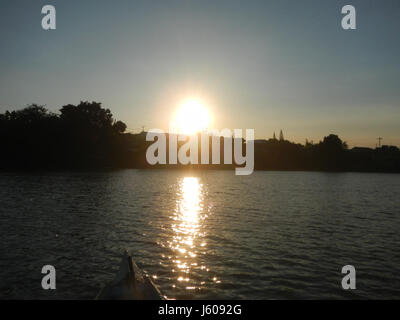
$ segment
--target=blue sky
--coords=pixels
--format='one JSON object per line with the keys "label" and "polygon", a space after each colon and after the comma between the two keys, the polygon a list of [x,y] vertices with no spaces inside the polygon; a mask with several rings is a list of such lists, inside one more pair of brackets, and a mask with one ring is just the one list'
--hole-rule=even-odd
{"label": "blue sky", "polygon": [[[317,141],[330,133],[337,133],[351,145],[375,146],[377,136],[384,137],[383,143],[400,145],[400,40],[400,2],[396,0],[371,1],[335,0],[294,1],[182,0],[108,1],[95,0],[77,1],[38,1],[2,0],[0,15],[0,111],[18,109],[30,103],[46,104],[49,109],[56,111],[65,104],[88,100],[99,101],[112,110],[115,118],[123,120],[131,130],[141,127],[167,129],[170,118],[178,103],[187,97],[198,97],[207,104],[212,112],[215,128],[255,128],[257,138],[271,137],[273,132],[283,129],[286,138],[303,143],[306,138]],[[52,31],[41,30],[41,7],[46,4],[53,4],[57,11],[57,29]],[[341,6],[353,4],[357,11],[357,30],[345,31],[341,29]]]}

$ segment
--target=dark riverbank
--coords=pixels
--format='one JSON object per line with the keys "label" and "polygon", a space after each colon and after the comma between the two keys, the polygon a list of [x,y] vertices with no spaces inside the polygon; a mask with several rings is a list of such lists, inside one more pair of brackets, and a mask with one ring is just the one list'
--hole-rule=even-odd
{"label": "dark riverbank", "polygon": [[[51,113],[42,106],[33,105],[21,110],[0,114],[0,147],[1,151],[0,170],[4,171],[17,170],[31,171],[42,170],[97,170],[127,168],[153,168],[146,160],[146,151],[151,142],[146,142],[146,131],[138,134],[125,133],[126,125],[121,121],[114,120],[110,110],[102,108],[101,103],[91,102],[81,102],[78,106],[68,105],[62,107],[59,114]],[[359,148],[348,149],[347,144],[336,135],[330,134],[318,143],[307,142],[303,145],[285,140],[282,135],[278,138],[255,140],[255,170],[300,171],[400,172],[400,150],[394,146],[383,146],[375,149]],[[159,165],[154,168],[184,169],[233,169],[237,165]],[[223,163],[224,141],[221,137],[221,162]],[[246,143],[243,141],[243,151]],[[212,151],[210,146],[210,160]]]}

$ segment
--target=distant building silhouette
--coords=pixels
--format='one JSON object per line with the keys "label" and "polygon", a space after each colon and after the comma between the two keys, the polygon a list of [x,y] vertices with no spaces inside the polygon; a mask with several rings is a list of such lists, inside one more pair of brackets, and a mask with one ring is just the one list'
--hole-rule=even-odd
{"label": "distant building silhouette", "polygon": [[[66,105],[61,108],[59,113],[51,113],[44,106],[32,105],[20,110],[0,113],[0,148],[2,152],[0,159],[0,170],[23,169],[90,169],[113,168],[151,168],[146,159],[146,151],[150,143],[146,141],[146,132],[144,126],[138,134],[127,133],[125,123],[114,119],[110,110],[102,107],[101,103],[83,101],[76,105]],[[355,147],[349,151],[347,144],[333,133],[325,137],[318,144],[307,140],[305,145],[285,140],[281,129],[278,142],[274,131],[272,139],[254,139],[255,170],[304,170],[337,171],[392,172],[400,172],[400,152],[399,147],[381,144],[375,149]],[[194,168],[210,169],[217,168],[232,169],[233,165],[189,165]],[[221,163],[223,163],[225,140],[221,137],[220,145]],[[212,137],[209,136],[209,159],[212,159]],[[182,146],[186,141],[179,141],[178,147]],[[185,167],[170,165],[158,167]],[[243,146],[246,142],[241,138]]]}
{"label": "distant building silhouette", "polygon": [[279,141],[284,141],[284,138],[282,130],[280,130]]}

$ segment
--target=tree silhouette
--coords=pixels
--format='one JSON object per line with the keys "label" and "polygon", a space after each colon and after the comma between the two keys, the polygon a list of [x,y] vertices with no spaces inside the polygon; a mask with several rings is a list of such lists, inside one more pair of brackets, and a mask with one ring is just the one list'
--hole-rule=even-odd
{"label": "tree silhouette", "polygon": [[102,108],[100,103],[85,101],[75,106],[70,104],[62,107],[59,114],[51,113],[43,106],[33,104],[21,110],[0,114],[0,140],[2,151],[4,155],[0,162],[0,167],[46,168],[51,167],[92,167],[113,165],[118,163],[125,153],[124,139],[121,134],[126,130],[126,125],[121,121],[114,121],[109,109]]}
{"label": "tree silhouette", "polygon": [[[57,114],[48,111],[45,106],[33,104],[21,110],[0,113],[0,169],[82,169],[126,167],[137,168],[149,168],[145,155],[148,144],[145,139],[146,134],[137,134],[125,133],[127,126],[121,121],[114,120],[110,110],[102,107],[101,103],[84,101],[76,105],[69,104],[62,107]],[[273,139],[265,140],[261,143],[255,144],[255,169],[279,170],[372,171],[400,172],[400,152],[398,148],[393,146],[383,146],[374,150],[367,148],[354,148],[348,151],[348,145],[335,134],[330,134],[317,144],[308,141],[303,145],[285,140],[281,129],[278,142],[274,131]],[[211,142],[209,146],[210,158],[212,153]],[[219,150],[223,151],[223,138]],[[242,138],[242,144],[246,143]],[[212,168],[218,168],[215,164]]]}
{"label": "tree silhouette", "polygon": [[120,134],[125,132],[127,127],[126,124],[121,121],[116,121],[113,125],[113,130],[114,128],[115,132],[120,133]]}
{"label": "tree silhouette", "polygon": [[340,151],[344,150],[348,148],[347,143],[342,141],[338,136],[334,134],[329,134],[331,135],[326,136],[321,143],[320,143],[322,147],[328,150],[335,151]]}
{"label": "tree silhouette", "polygon": [[112,127],[113,121],[112,115],[110,109],[105,109],[101,107],[101,103],[93,102],[82,102],[76,106],[70,104],[62,107],[60,111],[61,113],[61,120],[76,127],[84,127],[93,129],[106,130],[110,129]]}

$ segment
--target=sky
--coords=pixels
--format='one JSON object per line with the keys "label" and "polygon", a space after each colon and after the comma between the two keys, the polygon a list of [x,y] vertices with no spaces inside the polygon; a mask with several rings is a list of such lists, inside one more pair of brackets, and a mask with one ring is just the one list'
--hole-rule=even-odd
{"label": "sky", "polygon": [[[383,144],[400,145],[400,1],[396,0],[317,0],[293,1],[215,0],[122,0],[112,1],[92,0],[78,1],[2,0],[0,6],[0,111],[20,109],[31,103],[42,104],[54,112],[66,104],[76,104],[83,100],[102,102],[104,107],[110,108],[115,118],[124,121],[132,132],[138,132],[142,126],[167,130],[173,112],[184,99],[196,97],[208,107],[212,115],[212,128],[254,128],[256,138],[269,138],[282,129],[286,139],[302,143],[307,139],[317,142],[330,133],[337,134],[350,145],[375,147],[378,136],[383,137]],[[57,30],[44,31],[41,26],[41,7],[47,4],[56,6]],[[341,26],[341,8],[347,4],[354,5],[357,15],[357,30],[343,30]]]}

